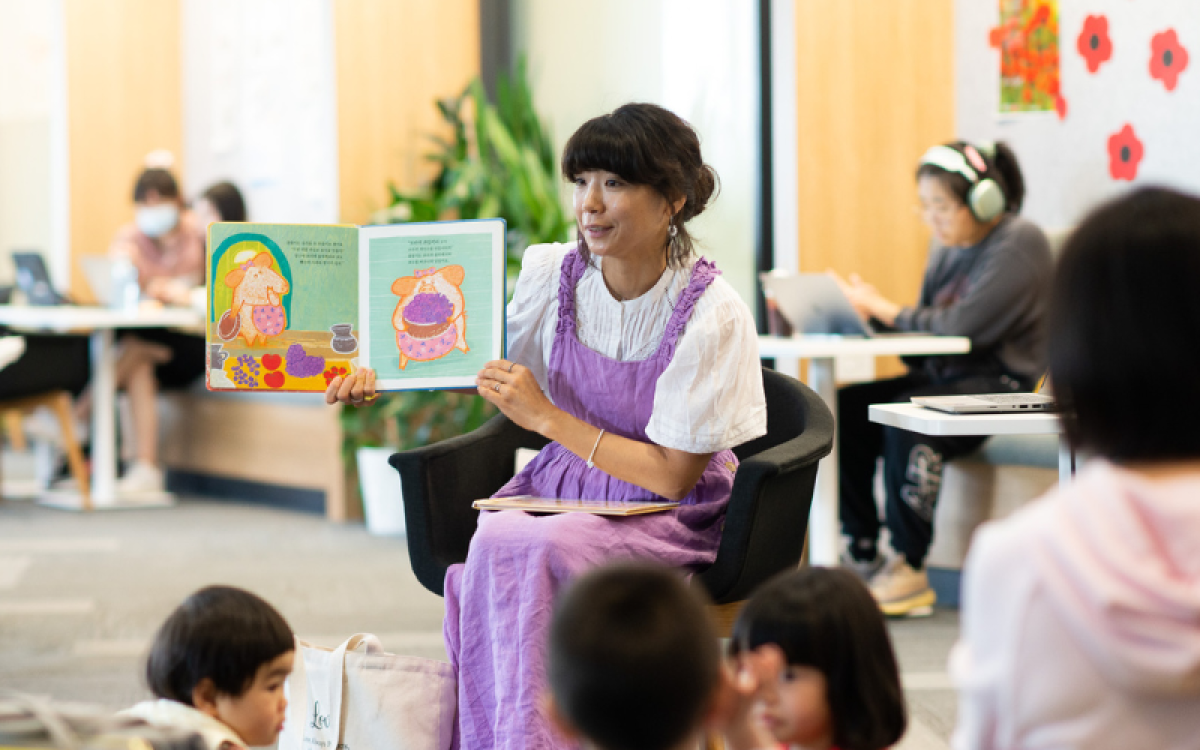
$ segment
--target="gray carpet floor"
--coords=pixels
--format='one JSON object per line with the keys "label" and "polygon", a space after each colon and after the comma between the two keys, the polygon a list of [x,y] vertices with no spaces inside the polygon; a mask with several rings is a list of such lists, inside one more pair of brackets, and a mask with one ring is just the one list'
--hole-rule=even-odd
{"label": "gray carpet floor", "polygon": [[[360,524],[331,524],[317,516],[251,504],[183,497],[174,508],[73,513],[43,508],[27,501],[0,501],[0,687],[118,709],[148,697],[140,672],[152,633],[169,612],[192,591],[211,582],[247,587],[275,604],[302,638],[324,645],[335,645],[356,632],[375,632],[389,651],[445,660],[441,636],[442,600],[422,588],[411,573],[403,538],[371,537]],[[942,750],[953,725],[956,704],[945,673],[946,657],[959,628],[956,612],[939,611],[931,618],[895,622],[890,626],[904,676],[913,722],[902,749]]]}

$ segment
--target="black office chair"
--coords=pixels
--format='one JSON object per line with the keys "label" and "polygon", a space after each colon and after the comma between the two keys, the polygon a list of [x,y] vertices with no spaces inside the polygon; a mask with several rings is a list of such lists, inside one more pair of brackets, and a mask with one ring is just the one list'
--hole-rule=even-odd
{"label": "black office chair", "polygon": [[[766,368],[762,372],[767,408],[767,434],[733,449],[739,460],[717,556],[712,565],[696,574],[716,605],[739,603],[758,585],[779,571],[797,566],[802,556],[819,459],[831,453],[835,424],[830,410],[810,388],[790,377]],[[471,503],[494,494],[514,473],[514,458],[517,447],[539,449],[549,442],[539,434],[521,428],[500,414],[480,428],[466,435],[392,455],[389,462],[400,474],[405,510],[409,554],[416,577],[429,590],[442,596],[446,567],[465,560],[478,515]]]}

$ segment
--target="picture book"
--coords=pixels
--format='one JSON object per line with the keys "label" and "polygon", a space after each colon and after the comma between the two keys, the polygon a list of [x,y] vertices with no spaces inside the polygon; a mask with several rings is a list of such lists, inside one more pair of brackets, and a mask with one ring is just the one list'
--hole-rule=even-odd
{"label": "picture book", "polygon": [[631,516],[672,510],[681,504],[677,502],[665,501],[608,500],[598,499],[566,499],[542,498],[527,496],[510,496],[512,497],[489,498],[473,501],[473,507],[482,510],[521,510],[533,513],[574,513],[578,512],[611,516]]}
{"label": "picture book", "polygon": [[323,392],[334,378],[367,366],[375,370],[377,391],[473,387],[476,375],[486,362],[504,357],[505,291],[505,223],[497,219],[369,226],[231,223],[215,223],[209,229],[207,267],[207,385],[210,390],[265,390]]}

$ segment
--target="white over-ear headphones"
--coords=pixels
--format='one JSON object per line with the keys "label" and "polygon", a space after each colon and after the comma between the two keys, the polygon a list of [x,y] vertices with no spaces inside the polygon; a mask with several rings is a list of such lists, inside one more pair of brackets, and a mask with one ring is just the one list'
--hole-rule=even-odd
{"label": "white over-ear headphones", "polygon": [[[966,203],[973,216],[980,222],[988,222],[1001,215],[1007,209],[1007,199],[1003,189],[995,180],[985,176],[991,169],[989,162],[995,148],[989,143],[978,148],[966,143],[961,150],[952,146],[940,145],[930,148],[921,159],[920,164],[934,166],[964,177],[972,184],[966,198]],[[989,153],[987,159],[981,152]]]}

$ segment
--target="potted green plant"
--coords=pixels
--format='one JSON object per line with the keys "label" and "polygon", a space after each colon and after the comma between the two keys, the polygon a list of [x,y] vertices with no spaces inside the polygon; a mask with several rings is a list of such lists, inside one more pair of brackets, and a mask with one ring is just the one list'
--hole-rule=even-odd
{"label": "potted green plant", "polygon": [[[567,240],[573,223],[561,200],[557,164],[551,139],[534,106],[524,61],[518,60],[512,76],[499,76],[495,103],[489,100],[479,79],[472,80],[459,95],[435,103],[449,130],[449,137],[431,136],[436,148],[425,157],[439,166],[435,178],[420,190],[406,193],[389,184],[390,204],[372,217],[378,223],[502,217],[507,225],[509,279],[515,279],[525,248],[532,244]],[[356,465],[359,448],[380,447],[403,450],[442,440],[475,429],[493,415],[496,409],[475,394],[443,391],[384,393],[370,408],[345,407],[341,414],[347,467]]]}

